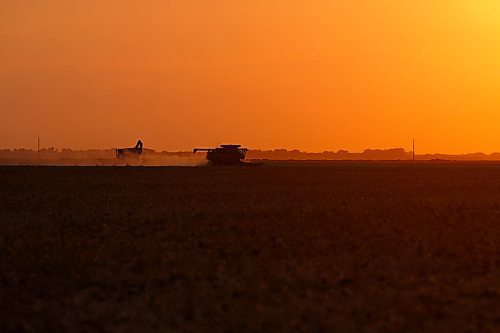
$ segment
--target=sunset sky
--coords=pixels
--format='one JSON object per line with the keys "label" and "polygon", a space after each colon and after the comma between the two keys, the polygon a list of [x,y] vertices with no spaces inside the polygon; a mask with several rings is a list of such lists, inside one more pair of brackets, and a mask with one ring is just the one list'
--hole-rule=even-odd
{"label": "sunset sky", "polygon": [[108,1],[102,0],[10,0],[0,2],[0,148],[35,148],[37,135],[41,137],[43,145],[59,148],[105,148],[134,145],[139,137],[149,149],[188,150],[196,146],[211,146],[220,143],[240,143],[248,147],[265,149],[282,148],[316,151],[345,149],[355,151],[371,148],[402,147],[410,151],[413,136],[417,141],[417,152],[459,153],[500,151],[500,0],[486,0],[175,0]]}

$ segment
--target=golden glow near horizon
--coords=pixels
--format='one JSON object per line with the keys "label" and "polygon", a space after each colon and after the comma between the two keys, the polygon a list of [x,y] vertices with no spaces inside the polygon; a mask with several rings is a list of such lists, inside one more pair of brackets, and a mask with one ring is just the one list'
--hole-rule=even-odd
{"label": "golden glow near horizon", "polygon": [[416,137],[418,151],[452,153],[500,150],[500,2],[491,0],[363,0],[268,0],[126,1],[27,0],[0,2],[0,148],[35,147],[37,135],[44,144],[62,148],[103,148],[134,144],[139,136],[148,147],[173,150],[232,142],[255,148],[286,148],[312,151],[401,147],[411,150],[411,138]]}

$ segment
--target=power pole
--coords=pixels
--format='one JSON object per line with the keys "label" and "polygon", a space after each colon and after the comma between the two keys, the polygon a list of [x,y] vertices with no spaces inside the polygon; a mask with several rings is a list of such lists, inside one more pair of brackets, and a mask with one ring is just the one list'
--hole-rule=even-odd
{"label": "power pole", "polygon": [[413,161],[415,161],[415,139],[413,139],[413,147],[412,151],[413,157]]}
{"label": "power pole", "polygon": [[40,166],[41,162],[40,149],[40,137],[38,137],[37,140],[37,151],[38,163]]}

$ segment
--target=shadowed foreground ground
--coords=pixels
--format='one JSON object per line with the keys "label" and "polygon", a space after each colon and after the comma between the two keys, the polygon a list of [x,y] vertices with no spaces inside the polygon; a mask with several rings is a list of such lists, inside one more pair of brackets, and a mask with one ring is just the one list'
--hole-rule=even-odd
{"label": "shadowed foreground ground", "polygon": [[419,332],[498,332],[500,326],[500,164],[430,163],[337,163],[275,163],[252,168],[0,167],[0,331],[55,332],[246,331]]}

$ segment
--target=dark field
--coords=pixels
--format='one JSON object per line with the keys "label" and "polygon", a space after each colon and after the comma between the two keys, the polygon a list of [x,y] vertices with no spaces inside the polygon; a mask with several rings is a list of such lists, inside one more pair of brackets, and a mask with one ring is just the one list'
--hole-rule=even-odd
{"label": "dark field", "polygon": [[311,163],[272,164],[251,168],[237,168],[15,167],[0,167],[0,331],[58,332],[249,331],[415,332],[500,332],[500,164],[446,163]]}

